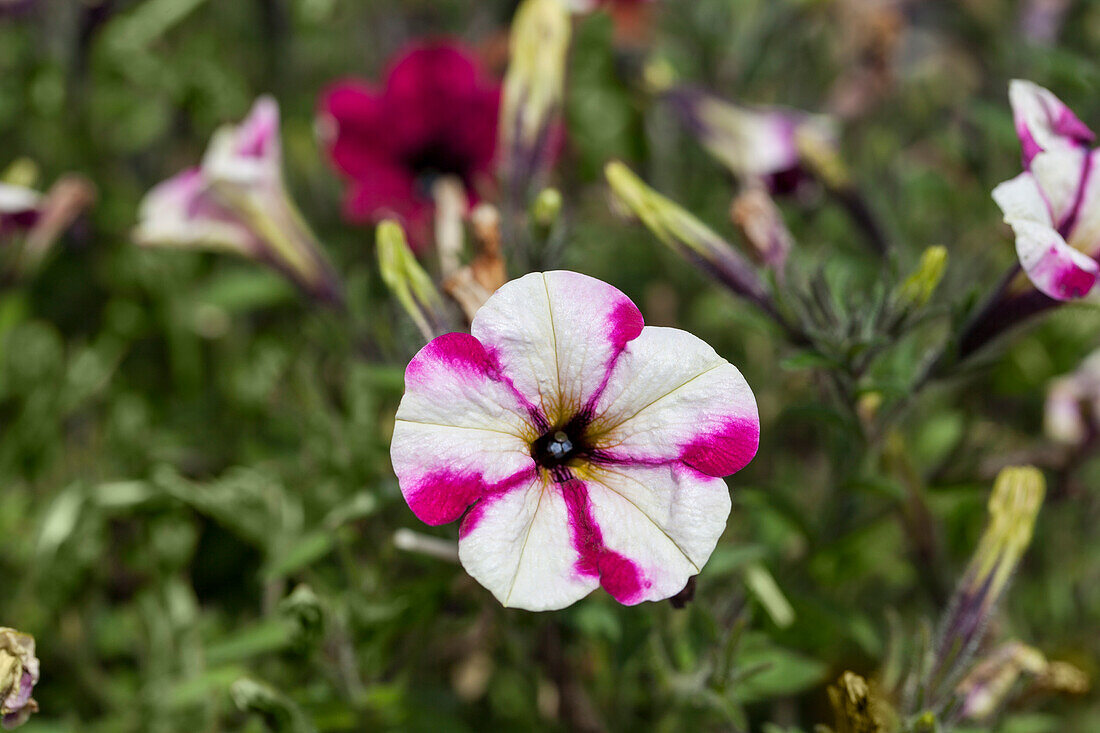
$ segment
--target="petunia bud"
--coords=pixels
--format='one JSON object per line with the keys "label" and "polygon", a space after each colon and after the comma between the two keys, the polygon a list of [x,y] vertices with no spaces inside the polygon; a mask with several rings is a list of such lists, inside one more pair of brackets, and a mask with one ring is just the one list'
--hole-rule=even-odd
{"label": "petunia bud", "polygon": [[947,258],[947,251],[945,247],[936,245],[928,248],[923,252],[917,267],[899,286],[895,294],[896,302],[899,308],[905,310],[923,307],[927,304],[942,280],[946,268]]}
{"label": "petunia bud", "polygon": [[981,640],[992,613],[1001,598],[1018,563],[1030,543],[1036,519],[1045,494],[1045,481],[1039,470],[1031,466],[1005,468],[998,474],[988,505],[990,518],[976,551],[955,590],[947,613],[941,622],[928,693],[934,698],[939,685],[958,676],[959,670],[964,669]]}
{"label": "petunia bud", "polygon": [[516,12],[511,31],[511,60],[504,82],[500,126],[503,180],[509,195],[516,202],[523,201],[545,176],[556,154],[560,132],[560,116],[565,86],[567,56],[572,30],[569,10],[561,0],[524,0]]}
{"label": "petunia bud", "polygon": [[430,340],[441,332],[440,325],[443,308],[442,298],[428,274],[422,268],[409,247],[403,229],[395,220],[385,220],[377,227],[377,246],[381,278],[414,322],[426,340]]}
{"label": "petunia bud", "polygon": [[14,728],[25,723],[31,714],[38,711],[38,705],[31,696],[34,688],[39,679],[39,661],[35,655],[35,641],[33,637],[10,628],[0,627],[0,723],[6,729]]}
{"label": "petunia bud", "polygon": [[663,243],[725,285],[735,293],[755,303],[767,312],[775,312],[770,297],[751,264],[735,251],[729,243],[683,208],[650,188],[626,166],[615,160],[605,167],[605,175],[617,200],[624,205]]}
{"label": "petunia bud", "polygon": [[532,217],[537,225],[548,228],[556,223],[561,213],[563,202],[562,195],[558,189],[550,187],[542,190],[536,198],[532,206]]}
{"label": "petunia bud", "polygon": [[317,240],[287,192],[283,181],[278,106],[274,100],[265,96],[257,101],[247,119],[239,125],[226,125],[215,132],[201,165],[183,172],[151,189],[141,204],[134,240],[146,246],[192,248],[232,252],[274,267],[310,296],[334,305],[343,304],[341,287]]}

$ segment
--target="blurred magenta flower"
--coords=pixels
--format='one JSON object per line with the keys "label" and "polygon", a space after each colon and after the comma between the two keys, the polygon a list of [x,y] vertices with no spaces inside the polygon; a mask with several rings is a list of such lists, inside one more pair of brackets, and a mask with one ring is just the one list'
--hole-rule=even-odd
{"label": "blurred magenta flower", "polygon": [[258,98],[247,118],[238,125],[226,125],[215,132],[201,165],[188,169],[150,189],[141,205],[138,226],[133,234],[139,245],[207,249],[232,252],[266,264],[281,272],[305,293],[326,303],[342,303],[341,285],[317,241],[287,192],[283,181],[278,105],[271,97]]}
{"label": "blurred magenta flower", "polygon": [[1017,252],[1022,267],[1032,282],[1042,293],[1057,300],[1067,300],[1083,297],[1091,291],[1100,272],[1096,259],[1100,252],[1100,188],[1097,184],[1095,159],[1098,151],[1087,148],[1094,135],[1073,113],[1050,92],[1030,82],[1015,80],[1010,86],[1010,96],[1017,132],[1021,141],[1025,172],[995,188],[992,195],[1015,234]]}
{"label": "blurred magenta flower", "polygon": [[722,533],[732,504],[723,477],[742,469],[757,452],[760,423],[754,395],[739,371],[698,338],[678,329],[645,326],[639,309],[615,287],[575,272],[531,273],[502,286],[473,319],[472,334],[452,333],[437,337],[419,352],[406,369],[406,391],[398,410],[390,455],[404,496],[415,515],[429,525],[445,524],[465,515],[460,528],[459,557],[466,570],[505,605],[540,611],[567,607],[600,585],[624,605],[672,597],[704,566]]}
{"label": "blurred magenta flower", "polygon": [[39,706],[31,696],[34,688],[39,679],[39,661],[35,655],[35,641],[33,637],[10,628],[0,627],[0,723],[6,729],[14,728],[26,722],[32,713],[37,712]]}
{"label": "blurred magenta flower", "polygon": [[496,149],[500,86],[486,76],[475,58],[461,46],[440,42],[413,46],[399,54],[380,90],[356,79],[337,82],[321,95],[319,107],[320,129],[332,161],[349,182],[344,207],[346,217],[353,222],[376,222],[388,216],[398,216],[410,231],[415,245],[427,239],[432,212],[431,183],[437,176],[450,175],[461,179],[472,201],[491,181]]}
{"label": "blurred magenta flower", "polygon": [[802,152],[803,139],[835,147],[835,125],[828,117],[780,107],[749,107],[728,102],[695,87],[683,85],[668,88],[664,93],[684,127],[715,157],[739,179],[746,182],[761,181],[772,194],[791,193],[810,177]]}

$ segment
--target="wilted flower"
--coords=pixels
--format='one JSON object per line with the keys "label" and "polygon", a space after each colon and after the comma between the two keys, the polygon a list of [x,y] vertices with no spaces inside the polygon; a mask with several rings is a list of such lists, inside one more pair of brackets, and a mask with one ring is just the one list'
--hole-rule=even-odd
{"label": "wilted flower", "polygon": [[506,605],[539,611],[566,607],[601,585],[624,605],[666,598],[678,593],[706,562],[723,530],[732,503],[722,477],[738,471],[752,459],[758,446],[759,424],[754,395],[739,372],[702,341],[682,330],[645,326],[638,308],[617,289],[585,275],[562,271],[530,274],[502,286],[472,320],[472,335],[453,333],[437,337],[412,360],[406,372],[406,391],[397,413],[390,457],[409,507],[423,521],[436,526],[464,517],[459,534],[459,557],[467,571]]}
{"label": "wilted flower", "polygon": [[888,702],[869,685],[866,679],[850,671],[845,671],[835,685],[829,687],[827,691],[836,722],[835,733],[881,733],[890,729],[889,724],[892,718],[892,712]]}
{"label": "wilted flower", "polygon": [[342,302],[339,282],[311,231],[287,193],[281,171],[282,158],[279,137],[279,112],[275,100],[264,96],[256,102],[247,118],[240,125],[225,125],[214,134],[201,165],[187,170],[152,188],[142,202],[134,238],[140,245],[204,249],[232,252],[269,265],[278,270],[309,295],[330,303]]}
{"label": "wilted flower", "polygon": [[1045,408],[1045,429],[1048,436],[1059,442],[1071,445],[1081,445],[1096,435],[1100,425],[1100,360],[1100,350],[1086,358],[1075,372],[1055,380],[1048,390]]}
{"label": "wilted flower", "polygon": [[475,58],[460,46],[444,43],[417,45],[398,54],[380,91],[361,81],[349,80],[336,83],[321,96],[319,113],[321,133],[333,162],[349,181],[344,207],[346,216],[354,222],[376,222],[388,216],[398,216],[412,232],[414,246],[427,239],[431,221],[433,180],[441,175],[460,178],[472,200],[491,178],[496,149],[500,86],[486,77]]}
{"label": "wilted flower", "polygon": [[1014,80],[1009,89],[1017,132],[1021,141],[1025,172],[995,188],[992,196],[1004,214],[1004,219],[1015,231],[1017,252],[1022,267],[1036,288],[1051,298],[1065,300],[1082,297],[1091,291],[1100,272],[1096,259],[1100,252],[1100,192],[1093,169],[1097,151],[1087,149],[1094,134],[1062,103],[1050,92],[1030,82]]}
{"label": "wilted flower", "polygon": [[0,627],[0,723],[5,728],[14,728],[26,722],[30,715],[38,710],[38,706],[31,696],[34,688],[39,679],[39,661],[35,655],[35,641],[33,637],[10,628]]}
{"label": "wilted flower", "polygon": [[834,147],[836,134],[832,121],[824,116],[779,107],[751,107],[730,103],[692,86],[674,86],[663,92],[687,130],[699,139],[700,143],[738,178],[745,182],[762,181],[773,194],[791,193],[808,177],[802,151],[802,137],[812,138],[816,145],[828,140]]}
{"label": "wilted flower", "polygon": [[[1041,473],[1034,466],[1004,468],[997,477],[988,504],[990,518],[977,549],[956,588],[947,613],[941,622],[931,678],[937,683],[955,678],[957,670],[965,668],[981,640],[992,613],[1003,594],[1016,567],[1030,543],[1036,519],[1045,494],[1045,482]],[[928,694],[934,698],[936,691],[933,687]]]}
{"label": "wilted flower", "polygon": [[1088,689],[1088,679],[1078,668],[1063,662],[1050,662],[1039,650],[1017,641],[1011,641],[1000,646],[974,666],[958,686],[957,692],[961,698],[961,704],[955,718],[962,720],[983,721],[995,714],[1006,702],[1012,689],[1023,675],[1034,677],[1040,686],[1050,690],[1080,694]]}

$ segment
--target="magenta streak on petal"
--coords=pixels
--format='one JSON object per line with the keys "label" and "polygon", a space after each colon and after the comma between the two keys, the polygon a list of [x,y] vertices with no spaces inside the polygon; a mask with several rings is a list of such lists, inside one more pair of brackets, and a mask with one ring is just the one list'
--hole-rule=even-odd
{"label": "magenta streak on petal", "polygon": [[479,500],[469,510],[461,523],[459,533],[460,539],[465,537],[476,528],[486,510],[495,502],[517,488],[537,478],[537,468],[533,466],[516,473],[495,484],[483,486]]}
{"label": "magenta streak on petal", "polygon": [[1068,241],[1070,237],[1070,233],[1076,225],[1080,215],[1080,210],[1092,173],[1092,154],[1086,152],[1083,163],[1080,177],[1072,206],[1058,226],[1058,232]]}
{"label": "magenta streak on petal", "polygon": [[[427,473],[405,494],[407,502],[416,516],[427,524],[437,526],[457,520],[469,506],[480,499],[497,498],[532,477],[535,470],[533,466],[516,473],[494,484],[486,484],[482,473],[473,471],[461,471],[445,468]],[[463,531],[469,531],[473,526],[467,528],[464,522]]]}
{"label": "magenta streak on petal", "polygon": [[608,317],[607,323],[609,327],[608,340],[614,345],[614,349],[605,367],[605,372],[599,385],[587,401],[583,411],[590,415],[595,415],[595,406],[610,380],[612,374],[620,356],[630,342],[640,335],[644,327],[644,321],[638,308],[628,298],[618,303]]}
{"label": "magenta streak on petal", "polygon": [[1045,292],[1061,300],[1070,300],[1086,296],[1096,283],[1097,272],[1089,271],[1077,266],[1072,260],[1068,260],[1053,245],[1028,274],[1034,281],[1047,283]]}
{"label": "magenta streak on petal", "polygon": [[559,484],[567,508],[573,545],[579,556],[574,568],[579,574],[589,577],[598,577],[602,587],[619,602],[625,605],[633,605],[641,601],[643,592],[652,584],[645,579],[640,568],[634,562],[604,545],[601,531],[592,514],[590,501],[587,489],[583,482],[571,477]]}
{"label": "magenta streak on petal", "polygon": [[1034,138],[1026,124],[1021,122],[1017,127],[1017,135],[1021,142],[1022,160],[1023,166],[1026,170],[1030,170],[1030,162],[1040,153],[1044,151]]}
{"label": "magenta streak on petal", "polygon": [[1080,142],[1088,143],[1095,139],[1095,135],[1091,129],[1087,126],[1067,107],[1063,107],[1058,116],[1053,122],[1052,126],[1055,132],[1061,135],[1072,138]]}
{"label": "magenta streak on petal", "polygon": [[742,418],[730,418],[716,428],[696,438],[683,448],[680,459],[685,464],[707,475],[721,477],[735,473],[749,463],[756,454],[759,444],[759,423],[754,420]]}

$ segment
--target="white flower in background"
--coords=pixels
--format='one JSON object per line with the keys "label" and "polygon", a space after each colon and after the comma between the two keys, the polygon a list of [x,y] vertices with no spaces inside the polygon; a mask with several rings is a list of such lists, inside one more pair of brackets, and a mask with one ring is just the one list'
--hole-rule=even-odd
{"label": "white flower in background", "polygon": [[1070,445],[1081,445],[1096,436],[1100,424],[1100,350],[1085,359],[1076,371],[1053,381],[1048,391],[1045,409],[1045,430],[1048,436],[1056,441]]}
{"label": "white flower in background", "polygon": [[1050,92],[1030,82],[1015,80],[1009,87],[1017,132],[1021,142],[1025,172],[995,188],[992,195],[1015,233],[1017,253],[1022,267],[1034,285],[1043,293],[1058,300],[1082,298],[1091,291],[1100,272],[1096,259],[1100,252],[1100,193],[1097,151],[1086,146],[1095,136],[1073,113]]}
{"label": "white flower in background", "polygon": [[706,562],[724,529],[732,502],[722,477],[740,470],[755,456],[760,432],[755,397],[739,371],[698,338],[678,329],[645,326],[638,308],[616,288],[584,275],[563,271],[528,274],[501,287],[472,320],[472,334],[452,333],[438,337],[421,350],[406,368],[406,392],[398,409],[390,456],[404,496],[416,516],[434,526],[463,518],[458,553],[466,570],[506,605],[541,611],[566,607],[601,585],[624,605],[667,598],[679,592]]}
{"label": "white flower in background", "polygon": [[135,239],[140,245],[208,249],[232,252],[266,264],[278,270],[310,296],[332,303],[342,302],[340,286],[319,245],[287,193],[281,172],[282,158],[279,137],[279,115],[277,103],[267,96],[256,101],[248,117],[240,125],[226,125],[216,131],[200,167],[187,169],[150,190],[141,205]]}

